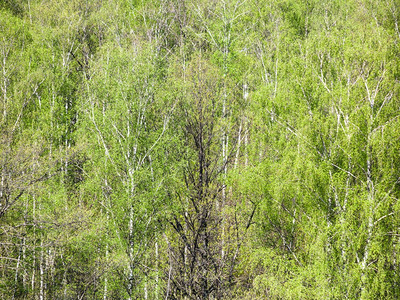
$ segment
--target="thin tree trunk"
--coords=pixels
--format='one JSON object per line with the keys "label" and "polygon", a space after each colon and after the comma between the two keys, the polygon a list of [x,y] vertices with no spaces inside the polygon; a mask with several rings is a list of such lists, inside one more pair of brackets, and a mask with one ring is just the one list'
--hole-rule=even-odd
{"label": "thin tree trunk", "polygon": [[158,240],[156,236],[155,246],[155,250],[156,268],[156,280],[155,295],[155,299],[158,300],[159,298],[159,249]]}
{"label": "thin tree trunk", "polygon": [[44,259],[43,242],[43,234],[41,237],[41,243],[40,266],[40,285],[39,298],[40,300],[44,300],[45,299],[44,288]]}
{"label": "thin tree trunk", "polygon": [[19,254],[18,256],[16,268],[15,272],[14,285],[14,289],[12,299],[15,299],[15,295],[17,291],[18,285],[18,276],[19,270],[21,259],[21,252],[19,249]]}

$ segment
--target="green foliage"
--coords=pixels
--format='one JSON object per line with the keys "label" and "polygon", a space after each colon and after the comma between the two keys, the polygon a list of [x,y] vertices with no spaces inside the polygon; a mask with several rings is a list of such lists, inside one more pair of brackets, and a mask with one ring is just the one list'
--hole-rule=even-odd
{"label": "green foliage", "polygon": [[400,297],[398,264],[400,149],[399,130],[400,85],[399,42],[400,7],[397,0],[305,1],[292,0],[254,1],[62,0],[3,0],[0,7],[0,299],[206,299],[396,299]]}

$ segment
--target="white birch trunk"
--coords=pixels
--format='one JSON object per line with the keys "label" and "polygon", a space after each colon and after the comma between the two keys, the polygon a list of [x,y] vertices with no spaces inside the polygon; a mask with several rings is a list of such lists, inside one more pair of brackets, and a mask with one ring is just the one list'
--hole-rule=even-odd
{"label": "white birch trunk", "polygon": [[365,292],[365,285],[364,281],[365,277],[365,271],[367,267],[367,264],[369,257],[370,246],[372,238],[372,234],[374,225],[374,216],[375,194],[375,188],[372,176],[372,169],[371,165],[372,155],[371,151],[372,145],[372,128],[374,121],[374,112],[375,98],[379,90],[380,80],[375,89],[374,93],[371,93],[369,88],[367,79],[363,78],[367,94],[367,98],[369,102],[369,115],[367,133],[366,156],[367,170],[367,190],[368,194],[367,199],[367,213],[368,217],[367,232],[367,237],[366,244],[364,250],[364,255],[361,264],[362,276],[361,281],[362,279],[361,297],[364,298],[366,297]]}
{"label": "white birch trunk", "polygon": [[44,300],[45,299],[44,288],[44,259],[43,242],[43,237],[42,235],[41,244],[41,248],[40,253],[41,251],[40,258],[40,283],[39,298],[40,300]]}
{"label": "white birch trunk", "polygon": [[3,66],[2,70],[3,76],[3,84],[2,88],[3,96],[3,120],[5,121],[7,117],[7,91],[8,83],[6,71],[6,63],[8,54],[8,50],[7,53],[5,48],[2,52],[3,56]]}
{"label": "white birch trunk", "polygon": [[159,298],[159,267],[158,269],[159,261],[159,249],[158,240],[156,236],[155,248],[156,266],[156,279],[155,295],[155,299],[158,300]]}
{"label": "white birch trunk", "polygon": [[[103,300],[105,300],[107,299],[108,287],[108,280],[107,273],[105,274],[104,283]],[[105,257],[106,263],[108,263],[109,251],[109,246],[107,242],[106,247]],[[109,216],[107,211],[107,223],[109,220]]]}
{"label": "white birch trunk", "polygon": [[19,253],[17,261],[16,269],[15,270],[14,285],[14,289],[12,299],[15,299],[15,295],[18,285],[18,276],[20,264],[21,258],[21,253]]}
{"label": "white birch trunk", "polygon": [[63,259],[63,255],[61,253],[61,259],[64,267],[63,280],[62,282],[63,286],[63,299],[66,300],[67,298],[67,276],[66,265]]}
{"label": "white birch trunk", "polygon": [[130,300],[132,299],[131,296],[133,289],[132,280],[133,282],[133,270],[132,265],[134,248],[133,250],[133,239],[132,241],[133,233],[133,207],[131,206],[130,210],[129,227],[128,225],[129,235],[129,267],[128,265],[129,271],[129,276],[128,281],[129,281],[128,285],[129,297],[128,299]]}

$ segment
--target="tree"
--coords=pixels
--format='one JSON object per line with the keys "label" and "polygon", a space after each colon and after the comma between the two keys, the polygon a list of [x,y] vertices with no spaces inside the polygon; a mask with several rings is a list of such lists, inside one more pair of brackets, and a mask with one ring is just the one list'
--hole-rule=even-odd
{"label": "tree", "polygon": [[[237,224],[230,224],[232,233],[225,243],[221,243],[222,219],[227,210],[221,210],[222,192],[226,184],[223,179],[223,175],[226,165],[232,162],[238,140],[236,128],[237,124],[232,120],[227,121],[222,114],[223,81],[217,70],[202,58],[198,57],[191,61],[186,69],[178,72],[178,76],[185,79],[182,83],[177,120],[181,120],[178,128],[182,142],[178,147],[182,162],[180,185],[169,192],[173,205],[170,214],[169,222],[173,231],[167,239],[168,243],[170,268],[166,273],[166,295],[172,299],[186,297],[193,299],[207,299],[211,297],[220,298],[229,294],[229,289],[234,283],[234,274],[238,251],[238,242],[234,235]],[[225,132],[230,136],[231,146],[226,157],[222,154],[221,139]]]}

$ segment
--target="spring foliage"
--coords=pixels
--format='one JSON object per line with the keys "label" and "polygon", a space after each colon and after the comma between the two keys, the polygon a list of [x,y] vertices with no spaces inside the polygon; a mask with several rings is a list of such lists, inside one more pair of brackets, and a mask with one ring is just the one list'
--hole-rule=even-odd
{"label": "spring foliage", "polygon": [[400,191],[400,2],[396,0],[303,1],[295,0],[197,0],[68,0],[4,0],[0,5],[0,298],[13,299],[399,299]]}

